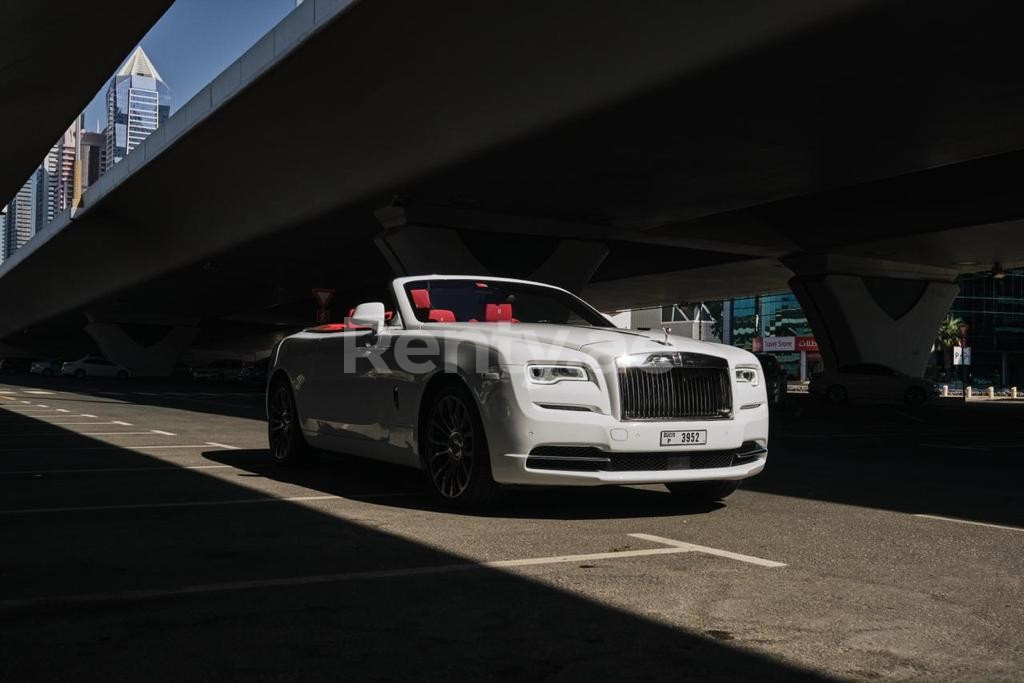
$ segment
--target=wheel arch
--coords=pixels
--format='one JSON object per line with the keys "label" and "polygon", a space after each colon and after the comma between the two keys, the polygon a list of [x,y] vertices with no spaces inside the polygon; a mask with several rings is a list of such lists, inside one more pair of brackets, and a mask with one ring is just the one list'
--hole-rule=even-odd
{"label": "wheel arch", "polygon": [[[432,404],[434,397],[444,389],[448,387],[457,387],[465,390],[467,394],[471,396],[477,413],[481,414],[478,396],[461,372],[439,371],[430,377],[421,393],[416,415],[416,458],[422,466],[423,446],[425,435],[427,412]],[[483,425],[485,442],[487,440],[486,425]]]}

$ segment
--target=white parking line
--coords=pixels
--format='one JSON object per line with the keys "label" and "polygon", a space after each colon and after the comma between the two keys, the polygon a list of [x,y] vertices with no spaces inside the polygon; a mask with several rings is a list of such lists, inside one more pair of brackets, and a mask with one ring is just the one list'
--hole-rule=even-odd
{"label": "white parking line", "polygon": [[95,425],[112,425],[114,424],[122,426],[133,426],[129,423],[116,421],[112,422],[100,422],[90,421],[88,422],[47,422],[44,424],[59,426]]}
{"label": "white parking line", "polygon": [[176,436],[176,434],[169,432],[161,430],[151,430],[153,434],[158,434],[168,436]]}
{"label": "white parking line", "polygon": [[78,416],[82,417],[91,418],[97,418],[97,416],[92,414],[81,414]]}
{"label": "white parking line", "polygon": [[761,558],[704,546],[697,545],[657,536],[639,533],[633,533],[629,536],[636,538],[667,545],[682,549],[726,558],[757,565],[771,568],[786,567],[786,564]]}
{"label": "white parking line", "polygon": [[[36,431],[30,432],[8,433],[0,432],[0,436],[9,438],[18,437],[60,437],[65,438],[70,437],[93,436],[128,435],[147,435],[158,434],[170,436],[175,435],[164,432],[159,432],[154,430],[146,431],[95,432],[76,432],[66,429],[64,433],[58,432],[50,432]],[[82,423],[92,426],[98,423],[91,422],[89,423]]]}
{"label": "white parking line", "polygon": [[57,451],[82,451],[103,450],[174,449],[200,449],[213,447],[217,447],[222,449],[233,450],[237,449],[236,447],[226,446],[218,444],[206,443],[202,444],[174,445],[136,445],[126,446],[116,445],[96,446],[78,447],[70,446],[35,447],[27,448],[6,448],[0,449],[0,452]]}
{"label": "white parking line", "polygon": [[[74,604],[153,599],[263,588],[270,588],[447,574],[485,569],[497,569],[588,562],[603,560],[677,554],[697,551],[705,553],[704,547],[642,534],[629,534],[635,537],[642,537],[648,540],[655,539],[670,546],[646,549],[504,560],[485,562],[463,562],[430,566],[362,571],[268,579],[202,584],[169,588],[144,589],[63,596],[16,599],[0,601],[0,609],[50,604]],[[763,566],[785,566],[777,563]],[[759,563],[769,562],[761,559]]]}
{"label": "white parking line", "polygon": [[914,516],[922,518],[950,522],[1006,530],[1024,532],[1024,528],[980,522],[969,520],[926,514],[919,514],[915,513]]}
{"label": "white parking line", "polygon": [[230,465],[194,465],[190,466],[148,467],[113,468],[90,468],[22,471],[17,470],[9,471],[0,471],[0,476],[15,476],[20,475],[43,476],[50,474],[102,473],[148,472],[158,471],[196,470],[219,469],[235,469]]}
{"label": "white parking line", "polygon": [[35,395],[52,395],[56,393],[51,391],[37,390],[27,390],[23,393]]}
{"label": "white parking line", "polygon": [[[124,426],[130,426],[133,424],[128,422],[122,421],[113,421],[112,424],[116,424]],[[94,416],[82,415],[84,416],[82,417],[96,417]]]}
{"label": "white parking line", "polygon": [[66,409],[59,409],[59,408],[55,410],[60,413],[69,413],[70,411]]}
{"label": "white parking line", "polygon": [[40,404],[36,404],[36,407],[41,408],[49,408],[49,406],[48,405]]}
{"label": "white parking line", "polygon": [[225,449],[230,450],[238,450],[238,447],[236,447],[216,442],[207,442],[208,445]]}

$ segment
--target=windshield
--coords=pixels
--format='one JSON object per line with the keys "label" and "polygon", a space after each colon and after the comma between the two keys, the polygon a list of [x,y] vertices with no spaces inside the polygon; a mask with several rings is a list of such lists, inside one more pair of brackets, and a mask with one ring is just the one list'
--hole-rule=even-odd
{"label": "windshield", "polygon": [[548,323],[603,327],[614,327],[605,317],[579,299],[561,290],[534,284],[477,279],[414,280],[405,284],[405,290],[417,319],[422,322],[494,323],[499,322]]}

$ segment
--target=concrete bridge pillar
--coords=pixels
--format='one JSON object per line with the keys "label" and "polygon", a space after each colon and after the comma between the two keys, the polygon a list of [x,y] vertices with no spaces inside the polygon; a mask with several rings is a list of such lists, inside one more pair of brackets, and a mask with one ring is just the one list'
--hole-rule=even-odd
{"label": "concrete bridge pillar", "polygon": [[491,267],[484,266],[459,233],[465,223],[471,229],[481,229],[511,241],[540,235],[551,237],[563,226],[545,226],[543,221],[526,218],[487,215],[477,213],[470,216],[456,212],[439,213],[399,207],[389,207],[376,212],[377,217],[384,229],[375,242],[396,275],[455,274],[474,274],[519,277],[555,285],[577,294],[585,287],[608,254],[608,246],[602,242],[563,237],[556,239],[553,248],[527,272],[518,272],[510,259],[502,259],[502,253],[488,255]]}
{"label": "concrete bridge pillar", "polygon": [[938,327],[960,288],[954,281],[957,273],[950,269],[830,254],[808,254],[782,259],[796,275],[789,282],[813,329],[826,367],[832,368],[855,363],[879,363],[913,376],[923,375]]}
{"label": "concrete bridge pillar", "polygon": [[[169,377],[182,353],[192,344],[199,332],[196,320],[127,320],[120,318],[114,323],[91,312],[87,312],[88,324],[85,328],[106,358],[115,363],[122,365],[136,376]],[[141,338],[137,331],[142,329],[147,333]]]}

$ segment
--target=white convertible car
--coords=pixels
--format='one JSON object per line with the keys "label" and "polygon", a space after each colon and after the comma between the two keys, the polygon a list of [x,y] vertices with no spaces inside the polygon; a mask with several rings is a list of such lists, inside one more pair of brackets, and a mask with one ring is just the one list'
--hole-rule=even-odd
{"label": "white convertible car", "polygon": [[345,322],[312,328],[285,338],[275,350],[268,374],[268,431],[272,457],[283,464],[301,460],[313,449],[342,452],[422,469],[435,496],[454,505],[480,505],[495,497],[502,485],[664,484],[673,492],[708,500],[722,499],[766,466],[769,416],[762,369],[754,355],[736,348],[658,333],[639,333],[617,329],[606,317],[566,290],[538,283],[484,276],[421,276],[395,279],[384,302],[361,303]]}

